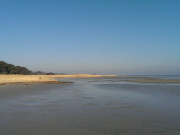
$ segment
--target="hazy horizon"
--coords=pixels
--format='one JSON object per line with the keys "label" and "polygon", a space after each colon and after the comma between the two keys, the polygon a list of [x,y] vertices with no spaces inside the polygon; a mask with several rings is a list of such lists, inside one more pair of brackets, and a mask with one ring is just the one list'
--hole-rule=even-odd
{"label": "hazy horizon", "polygon": [[32,1],[12,0],[2,0],[0,3],[0,56],[0,60],[16,65],[24,66],[33,71],[37,71],[39,70],[47,72],[64,73],[84,73],[107,74],[130,75],[180,75],[180,16],[180,1],[176,0],[171,1],[169,0],[136,1],[132,0],[125,1],[121,0],[97,0],[85,0],[68,1],[62,0],[45,0]]}

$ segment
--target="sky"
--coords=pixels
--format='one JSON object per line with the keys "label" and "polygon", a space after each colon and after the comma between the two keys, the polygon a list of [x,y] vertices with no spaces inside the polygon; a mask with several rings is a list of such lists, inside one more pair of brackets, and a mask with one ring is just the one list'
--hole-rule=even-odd
{"label": "sky", "polygon": [[34,72],[39,70],[47,72],[64,73],[84,73],[107,74],[132,75],[180,75],[180,0],[0,0],[0,60],[17,65],[25,66]]}

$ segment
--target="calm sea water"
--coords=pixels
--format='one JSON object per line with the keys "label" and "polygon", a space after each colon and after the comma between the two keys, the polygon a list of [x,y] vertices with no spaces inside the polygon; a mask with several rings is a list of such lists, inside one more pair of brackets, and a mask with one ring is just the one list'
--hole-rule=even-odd
{"label": "calm sea water", "polygon": [[40,85],[36,84],[30,85],[12,85],[0,86],[0,135],[180,135],[180,85],[176,84],[171,85],[169,84],[146,84],[122,82],[120,77],[115,77],[113,78],[106,78],[64,79],[65,80],[69,80],[75,82],[68,84],[56,84],[46,85],[48,84]]}

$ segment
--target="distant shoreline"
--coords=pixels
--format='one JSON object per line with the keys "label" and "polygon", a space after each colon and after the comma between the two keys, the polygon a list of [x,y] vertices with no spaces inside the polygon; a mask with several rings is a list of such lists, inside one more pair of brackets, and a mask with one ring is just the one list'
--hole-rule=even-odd
{"label": "distant shoreline", "polygon": [[67,82],[58,81],[57,78],[81,78],[98,77],[112,77],[117,75],[100,75],[84,74],[72,74],[70,75],[0,75],[0,85],[13,84],[30,84],[34,83],[47,84],[56,84],[67,83],[71,83],[67,81]]}
{"label": "distant shoreline", "polygon": [[159,84],[180,84],[180,80],[176,80],[166,79],[134,79],[130,80],[122,80],[126,82],[140,83],[144,83]]}

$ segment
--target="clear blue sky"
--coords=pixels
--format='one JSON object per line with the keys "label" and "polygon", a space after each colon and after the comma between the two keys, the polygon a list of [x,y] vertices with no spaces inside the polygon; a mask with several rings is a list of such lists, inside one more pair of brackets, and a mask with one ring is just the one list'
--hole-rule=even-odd
{"label": "clear blue sky", "polygon": [[38,70],[65,73],[86,73],[109,74],[180,74],[180,0],[70,0],[0,0],[0,60],[17,65],[25,66],[34,71]]}

